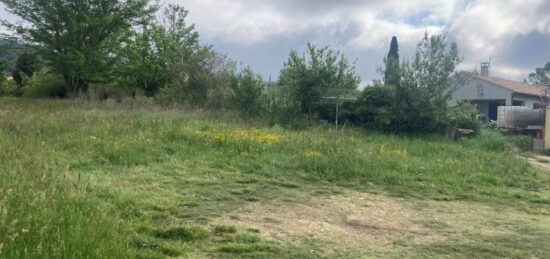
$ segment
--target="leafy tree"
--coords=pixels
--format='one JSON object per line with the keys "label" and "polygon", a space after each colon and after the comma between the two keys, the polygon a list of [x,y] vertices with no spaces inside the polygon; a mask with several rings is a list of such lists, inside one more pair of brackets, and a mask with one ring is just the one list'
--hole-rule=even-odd
{"label": "leafy tree", "polygon": [[3,58],[5,54],[4,54],[6,51],[6,46],[5,44],[1,44],[0,47],[0,57],[3,57],[1,58],[0,59],[0,82],[5,79],[4,74],[4,72],[7,67],[7,60],[6,62]]}
{"label": "leafy tree", "polygon": [[535,69],[537,70],[533,73],[529,74],[529,78],[528,81],[533,84],[550,84],[550,62],[549,62],[543,67]]}
{"label": "leafy tree", "polygon": [[254,73],[250,67],[248,67],[232,77],[231,84],[232,95],[231,100],[234,106],[239,110],[249,114],[257,114],[261,112],[264,101],[264,94],[265,86],[261,75]]}
{"label": "leafy tree", "polygon": [[332,50],[327,47],[319,48],[308,42],[307,51],[303,55],[299,55],[295,50],[291,51],[289,58],[281,72],[280,84],[285,85],[289,88],[290,92],[291,101],[302,113],[306,113],[311,116],[315,112],[316,104],[320,102],[322,95],[330,89],[357,89],[360,79],[356,74],[354,64],[350,63],[346,57],[338,51]]}
{"label": "leafy tree", "polygon": [[384,81],[386,85],[390,85],[395,87],[399,87],[400,82],[401,78],[400,72],[399,49],[397,38],[394,36],[392,39],[389,52],[385,60],[385,66],[386,64],[384,75]]}
{"label": "leafy tree", "polygon": [[397,94],[400,99],[404,100],[403,107],[404,111],[402,120],[402,126],[400,130],[409,131],[433,132],[441,130],[444,127],[447,120],[447,105],[452,93],[451,89],[452,85],[451,77],[455,74],[455,70],[462,59],[459,55],[459,51],[456,43],[448,44],[444,36],[440,35],[429,36],[427,33],[418,45],[414,56],[412,60],[404,62],[401,66],[401,70],[402,76],[401,85],[397,90]]}
{"label": "leafy tree", "polygon": [[158,98],[165,102],[187,102],[197,105],[207,105],[220,106],[209,100],[215,99],[219,101],[225,100],[223,88],[229,83],[233,70],[234,64],[223,55],[212,50],[212,46],[202,46],[199,41],[199,35],[194,28],[194,26],[187,23],[188,11],[179,5],[168,5],[164,10],[161,22],[154,22],[143,25],[139,31],[129,31],[126,37],[124,46],[119,53],[119,67],[120,74],[119,83],[127,86],[140,88],[150,97],[160,92],[162,96]]}
{"label": "leafy tree", "polygon": [[13,78],[16,83],[20,86],[22,85],[24,76],[31,78],[35,72],[35,71],[39,70],[39,63],[38,58],[35,53],[29,51],[25,51],[19,55],[15,63],[15,68],[11,73]]}
{"label": "leafy tree", "polygon": [[21,91],[22,96],[32,98],[65,97],[66,91],[66,85],[63,76],[59,74],[50,71],[46,68],[34,72],[33,76],[24,80],[25,81]]}
{"label": "leafy tree", "polygon": [[20,17],[25,22],[16,24],[4,22],[8,27],[14,31],[24,40],[38,45],[42,55],[55,72],[62,74],[66,82],[70,86],[72,94],[75,95],[85,91],[90,82],[99,80],[110,70],[111,61],[109,57],[115,48],[120,45],[119,35],[128,28],[149,21],[157,9],[157,5],[151,5],[149,0],[90,0],[86,1],[78,0],[0,0],[10,12]]}
{"label": "leafy tree", "polygon": [[448,102],[452,93],[451,89],[456,67],[461,61],[456,43],[448,44],[444,36],[438,35],[429,36],[427,33],[424,38],[420,41],[414,55],[411,59],[405,58],[399,66],[399,73],[401,78],[398,85],[386,84],[382,86],[367,87],[356,104],[357,119],[367,127],[387,131],[422,134],[423,133],[442,132],[449,120]]}
{"label": "leafy tree", "polygon": [[375,85],[366,87],[361,94],[356,102],[354,110],[353,117],[347,119],[356,124],[372,129],[383,131],[391,131],[398,123],[396,114],[397,110],[395,105],[400,101],[396,97],[396,91],[394,86],[382,85],[377,84]]}
{"label": "leafy tree", "polygon": [[228,100],[230,82],[235,70],[235,62],[227,58],[227,56],[212,50],[212,46],[202,46],[199,50],[192,55],[187,70],[188,76],[188,80],[182,84],[184,91],[189,103],[196,105],[207,105],[213,108],[219,108],[225,106],[224,102]]}
{"label": "leafy tree", "polygon": [[5,79],[4,72],[4,71],[7,66],[6,62],[2,60],[0,60],[0,81],[4,79]]}
{"label": "leafy tree", "polygon": [[191,62],[191,55],[200,49],[199,36],[195,30],[193,25],[187,25],[186,20],[188,13],[183,7],[175,5],[169,5],[163,10],[162,23],[153,21],[142,25],[139,31],[129,30],[124,38],[124,45],[118,53],[119,62],[118,71],[121,76],[119,79],[124,86],[136,87],[142,90],[149,96],[156,94],[158,90],[167,85],[173,83],[179,84],[187,80],[188,74],[189,62]]}

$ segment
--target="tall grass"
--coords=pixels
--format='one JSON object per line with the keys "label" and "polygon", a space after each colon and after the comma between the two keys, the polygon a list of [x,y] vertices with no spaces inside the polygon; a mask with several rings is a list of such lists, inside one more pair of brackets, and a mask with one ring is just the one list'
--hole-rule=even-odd
{"label": "tall grass", "polygon": [[[48,258],[124,258],[133,256],[130,220],[140,214],[127,211],[135,209],[132,204],[119,206],[118,193],[108,193],[116,189],[107,182],[101,182],[100,174],[116,174],[127,172],[129,168],[140,168],[147,171],[169,163],[226,172],[234,172],[268,177],[279,182],[307,181],[312,182],[328,182],[362,190],[380,190],[395,195],[425,199],[548,203],[548,198],[541,193],[550,183],[523,160],[509,155],[506,151],[512,144],[506,137],[490,132],[484,132],[477,138],[456,143],[437,137],[414,138],[366,132],[359,129],[349,129],[337,135],[330,127],[321,125],[304,130],[291,131],[276,127],[269,127],[259,122],[246,122],[241,119],[197,111],[159,108],[150,104],[78,103],[67,101],[37,101],[2,99],[0,105],[0,257],[9,258],[33,257]],[[179,254],[169,249],[172,255]]]}
{"label": "tall grass", "polygon": [[[11,142],[11,146],[0,140],[0,175],[0,258],[124,258],[129,256],[124,224],[120,222],[112,211],[105,207],[104,203],[86,194],[93,192],[83,179],[79,182],[77,177],[62,167],[46,161],[45,153],[26,154]],[[2,139],[6,139],[3,130],[1,134]]]}

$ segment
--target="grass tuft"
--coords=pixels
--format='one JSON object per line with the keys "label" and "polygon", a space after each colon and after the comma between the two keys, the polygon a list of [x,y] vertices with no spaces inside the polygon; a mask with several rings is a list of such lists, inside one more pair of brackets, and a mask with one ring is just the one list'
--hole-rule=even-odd
{"label": "grass tuft", "polygon": [[165,239],[178,240],[186,242],[190,242],[205,239],[209,236],[209,232],[202,227],[198,226],[192,226],[188,227],[177,227],[154,231],[154,236]]}

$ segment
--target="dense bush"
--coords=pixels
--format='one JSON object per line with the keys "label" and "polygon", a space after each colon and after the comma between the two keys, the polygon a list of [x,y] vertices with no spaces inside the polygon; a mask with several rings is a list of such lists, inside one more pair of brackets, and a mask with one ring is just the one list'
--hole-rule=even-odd
{"label": "dense bush", "polygon": [[37,55],[31,51],[27,50],[19,55],[16,60],[15,64],[15,68],[11,73],[14,81],[21,86],[23,83],[24,77],[32,77],[35,72],[36,71],[40,70],[40,63]]}
{"label": "dense bush", "polygon": [[[386,84],[368,87],[364,90],[355,105],[355,114],[351,114],[347,119],[365,127],[385,131],[413,134],[441,133],[450,122],[450,118],[447,104],[450,97],[451,78],[454,76],[456,67],[460,61],[457,47],[454,43],[448,46],[444,37],[440,35],[430,36],[426,35],[419,43],[412,59],[403,59],[400,64],[395,58],[396,54],[388,56],[386,71],[383,71]],[[452,114],[456,117],[457,123],[473,125],[471,108],[461,112],[462,107],[458,107]]]}
{"label": "dense bush", "polygon": [[258,114],[264,110],[265,97],[264,92],[265,87],[261,75],[254,73],[251,68],[245,68],[244,70],[232,77],[230,86],[232,91],[231,94],[231,102],[236,109],[248,114]]}
{"label": "dense bush", "polygon": [[23,79],[22,94],[25,97],[35,98],[52,97],[63,97],[67,94],[67,89],[66,84],[64,79],[61,75],[51,72],[46,69],[44,69],[35,73],[32,78],[27,78]]}
{"label": "dense bush", "polygon": [[355,71],[354,64],[349,62],[347,58],[338,51],[331,49],[327,47],[319,48],[312,44],[308,44],[306,53],[300,55],[294,50],[292,50],[288,60],[281,71],[280,84],[286,86],[289,92],[287,104],[293,106],[301,112],[307,114],[311,117],[319,113],[317,105],[321,102],[321,98],[329,92],[333,90],[353,90],[357,88],[360,80]]}
{"label": "dense bush", "polygon": [[354,111],[351,115],[346,116],[348,120],[352,121],[352,122],[367,128],[385,131],[395,129],[399,123],[399,109],[395,106],[399,104],[396,98],[395,87],[387,86],[375,85],[377,86],[368,87],[362,92],[355,104]]}
{"label": "dense bush", "polygon": [[14,80],[9,80],[5,78],[2,76],[0,76],[0,96],[20,96],[21,94],[21,87],[18,86]]}
{"label": "dense bush", "polygon": [[476,106],[468,102],[460,102],[455,106],[451,107],[449,110],[449,124],[458,128],[475,130],[473,131],[478,134],[481,127],[481,124],[478,118],[478,112]]}

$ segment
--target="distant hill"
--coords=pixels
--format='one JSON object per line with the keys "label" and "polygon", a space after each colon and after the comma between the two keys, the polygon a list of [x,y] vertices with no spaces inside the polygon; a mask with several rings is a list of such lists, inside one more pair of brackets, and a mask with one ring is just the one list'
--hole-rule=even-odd
{"label": "distant hill", "polygon": [[18,55],[26,49],[28,49],[26,45],[21,43],[12,41],[2,37],[0,37],[0,60],[4,61],[8,64],[4,72],[13,70],[14,65]]}

